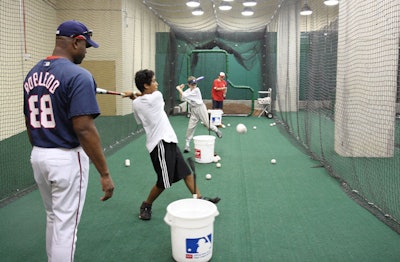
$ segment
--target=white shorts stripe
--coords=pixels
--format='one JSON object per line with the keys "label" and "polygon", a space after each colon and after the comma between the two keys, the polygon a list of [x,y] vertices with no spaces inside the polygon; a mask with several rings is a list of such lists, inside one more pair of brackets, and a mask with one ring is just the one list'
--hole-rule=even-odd
{"label": "white shorts stripe", "polygon": [[168,188],[171,187],[170,181],[169,178],[167,166],[165,158],[165,150],[164,146],[163,141],[159,141],[161,142],[157,145],[158,149],[158,157],[162,173],[164,188]]}

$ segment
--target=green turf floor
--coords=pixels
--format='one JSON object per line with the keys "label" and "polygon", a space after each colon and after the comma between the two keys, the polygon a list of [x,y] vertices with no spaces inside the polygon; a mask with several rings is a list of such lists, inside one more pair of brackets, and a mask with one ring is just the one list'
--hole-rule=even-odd
{"label": "green turf floor", "polygon": [[[318,164],[294,146],[278,131],[278,127],[269,125],[273,120],[254,117],[223,117],[224,125],[231,124],[222,130],[224,137],[215,141],[215,151],[221,158],[222,168],[216,168],[215,164],[196,164],[198,184],[204,196],[218,196],[222,198],[218,206],[219,215],[214,222],[214,247],[212,261],[311,261],[400,261],[400,236],[348,197],[342,190],[338,182],[322,168],[316,168]],[[175,200],[192,197],[182,181],[163,193],[153,206],[153,217],[151,221],[138,220],[138,209],[154,182],[155,176],[145,145],[145,137],[141,136],[107,158],[116,186],[114,197],[105,203],[99,200],[102,195],[98,175],[92,166],[87,198],[78,234],[75,262],[130,261],[172,261],[171,238],[170,227],[163,221],[167,205]],[[11,262],[30,261],[46,261],[45,248],[45,216],[39,193],[35,191],[0,209],[1,261]],[[170,118],[180,140],[180,146],[183,150],[185,132],[188,119],[183,116],[175,116]],[[248,132],[243,135],[236,134],[235,125],[241,122],[247,126]],[[208,131],[199,125],[196,135],[207,135]],[[124,167],[124,159],[130,159],[131,167]],[[211,180],[204,179],[207,172],[214,176]],[[272,158],[278,160],[276,165],[269,163]],[[193,156],[193,151],[185,156]]]}

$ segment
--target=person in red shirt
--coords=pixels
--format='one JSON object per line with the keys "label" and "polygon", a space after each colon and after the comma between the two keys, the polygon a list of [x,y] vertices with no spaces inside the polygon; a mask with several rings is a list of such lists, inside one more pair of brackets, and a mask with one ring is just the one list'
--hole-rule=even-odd
{"label": "person in red shirt", "polygon": [[226,96],[227,86],[227,84],[225,80],[224,81],[225,76],[225,72],[220,72],[218,78],[213,81],[212,92],[211,91],[212,97],[212,109],[223,109],[223,102]]}

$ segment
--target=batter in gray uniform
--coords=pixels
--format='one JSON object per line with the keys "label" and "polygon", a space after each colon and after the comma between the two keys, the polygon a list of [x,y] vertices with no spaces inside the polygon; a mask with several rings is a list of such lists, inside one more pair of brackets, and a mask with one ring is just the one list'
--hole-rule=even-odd
{"label": "batter in gray uniform", "polygon": [[221,132],[214,124],[210,124],[209,117],[206,106],[203,101],[200,89],[197,86],[197,82],[195,76],[189,76],[188,79],[188,84],[189,88],[184,91],[183,92],[184,84],[182,84],[176,87],[180,95],[181,100],[189,103],[191,109],[191,113],[186,134],[186,141],[184,151],[186,153],[190,152],[190,143],[193,138],[196,127],[199,121],[201,121],[207,129],[212,130],[219,138],[223,137]]}

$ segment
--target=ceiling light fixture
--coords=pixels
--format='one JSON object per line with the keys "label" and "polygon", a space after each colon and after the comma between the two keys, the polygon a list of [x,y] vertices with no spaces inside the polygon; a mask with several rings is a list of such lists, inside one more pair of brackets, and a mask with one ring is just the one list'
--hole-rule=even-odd
{"label": "ceiling light fixture", "polygon": [[243,16],[251,16],[255,13],[254,12],[251,7],[245,7],[241,13]]}
{"label": "ceiling light fixture", "polygon": [[324,4],[328,6],[334,6],[339,4],[339,0],[324,0]]}
{"label": "ceiling light fixture", "polygon": [[257,5],[257,2],[254,0],[245,0],[242,4],[244,5],[242,6],[251,7]]}
{"label": "ceiling light fixture", "polygon": [[200,7],[196,7],[198,8],[193,9],[192,14],[196,16],[200,16],[204,14],[204,12],[202,8]]}
{"label": "ceiling light fixture", "polygon": [[200,5],[200,4],[199,0],[190,0],[186,2],[186,5],[189,7],[199,7]]}
{"label": "ceiling light fixture", "polygon": [[225,11],[231,10],[232,8],[231,4],[228,3],[228,1],[222,1],[219,7],[220,10]]}
{"label": "ceiling light fixture", "polygon": [[312,12],[311,8],[308,6],[307,1],[302,8],[300,12],[300,15],[307,16],[311,15],[312,13]]}

